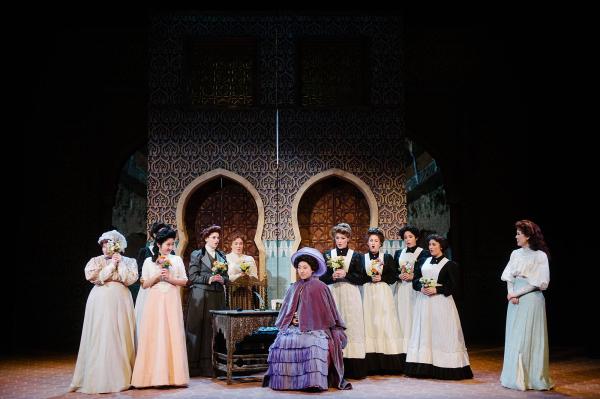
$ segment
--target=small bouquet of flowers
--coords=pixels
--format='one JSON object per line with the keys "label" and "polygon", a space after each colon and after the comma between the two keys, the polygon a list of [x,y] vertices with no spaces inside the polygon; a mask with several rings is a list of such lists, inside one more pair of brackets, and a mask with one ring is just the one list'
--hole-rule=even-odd
{"label": "small bouquet of flowers", "polygon": [[423,288],[435,288],[436,286],[440,286],[435,279],[423,277],[422,276],[419,280]]}
{"label": "small bouquet of flowers", "polygon": [[327,266],[333,269],[333,271],[337,271],[336,270],[344,267],[344,262],[345,258],[342,256],[337,256],[333,258],[329,255],[326,255],[327,259],[326,264],[327,262]]}
{"label": "small bouquet of flowers", "polygon": [[242,261],[240,264],[240,268],[243,273],[247,273],[249,270],[251,266],[251,264],[250,263],[246,261]]}
{"label": "small bouquet of flowers", "polygon": [[121,251],[121,247],[119,242],[117,241],[112,240],[108,240],[108,247],[109,255],[111,256],[116,253],[120,253]]}
{"label": "small bouquet of flowers", "polygon": [[377,259],[373,259],[370,264],[369,269],[367,272],[368,275],[372,277],[378,275],[380,275],[383,267],[382,262],[378,257]]}
{"label": "small bouquet of flowers", "polygon": [[212,274],[214,275],[218,274],[223,275],[226,273],[228,268],[226,263],[216,260],[215,260],[211,269],[212,270]]}
{"label": "small bouquet of flowers", "polygon": [[407,261],[400,264],[399,271],[401,273],[406,273],[410,274],[414,272],[414,268],[411,262]]}
{"label": "small bouquet of flowers", "polygon": [[157,264],[163,268],[169,269],[172,265],[169,260],[167,256],[161,255],[157,260]]}

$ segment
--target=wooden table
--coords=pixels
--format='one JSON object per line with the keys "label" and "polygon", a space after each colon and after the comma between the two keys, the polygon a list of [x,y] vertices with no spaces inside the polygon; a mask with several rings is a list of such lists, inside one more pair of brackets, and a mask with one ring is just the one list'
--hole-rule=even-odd
{"label": "wooden table", "polygon": [[[273,326],[280,311],[267,310],[263,311],[257,310],[244,310],[240,311],[232,310],[209,310],[212,314],[213,338],[212,336],[213,358],[213,367],[217,370],[225,371],[227,375],[227,384],[231,384],[232,374],[238,371],[263,371],[267,370],[268,366],[267,360],[268,354],[254,354],[238,355],[234,354],[236,347],[242,340],[260,327]],[[215,342],[219,330],[223,333],[226,343],[226,354],[217,352]],[[256,361],[259,363],[252,365],[246,365],[239,367],[234,362],[239,359]],[[226,360],[226,364],[222,364],[217,360]]]}

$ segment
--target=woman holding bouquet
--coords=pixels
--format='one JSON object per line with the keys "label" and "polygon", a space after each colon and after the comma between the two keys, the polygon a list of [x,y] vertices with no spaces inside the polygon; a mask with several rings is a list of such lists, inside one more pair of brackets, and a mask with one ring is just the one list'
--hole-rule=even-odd
{"label": "woman holding bouquet", "polygon": [[418,246],[417,243],[420,237],[420,230],[413,226],[404,226],[399,231],[399,235],[406,245],[402,250],[396,250],[394,257],[394,264],[398,272],[398,280],[395,288],[395,301],[398,314],[400,329],[400,337],[402,340],[402,347],[401,352],[406,354],[412,328],[412,322],[413,310],[416,294],[412,286],[412,281],[414,277],[414,270],[416,262],[422,262],[429,256],[429,252]]}
{"label": "woman holding bouquet", "polygon": [[212,361],[212,330],[210,310],[219,310],[225,308],[225,293],[224,286],[228,280],[226,255],[217,249],[220,241],[221,227],[213,225],[201,231],[202,237],[205,242],[204,248],[191,252],[189,271],[189,277],[191,292],[189,297],[186,330],[186,336],[190,376],[200,376],[213,377],[214,373]]}
{"label": "woman holding bouquet", "polygon": [[397,277],[397,273],[392,256],[381,251],[381,247],[384,241],[384,233],[379,227],[368,229],[368,242],[369,252],[361,256],[363,280],[367,282],[363,285],[363,308],[365,327],[366,359],[369,374],[397,374],[402,373],[406,354],[402,354],[402,341],[400,337],[400,327],[392,290],[389,284],[393,284]]}
{"label": "woman holding bouquet", "polygon": [[143,286],[146,291],[146,296],[142,319],[141,329],[138,334],[138,349],[131,384],[136,387],[165,386],[184,386],[188,384],[189,377],[181,301],[180,287],[187,285],[187,279],[183,262],[179,256],[171,255],[177,233],[169,227],[158,232],[156,236],[152,257],[146,259],[142,270]]}
{"label": "woman holding bouquet", "polygon": [[245,274],[258,279],[257,268],[253,257],[243,254],[244,246],[244,238],[239,234],[233,236],[233,240],[231,246],[231,252],[225,256],[226,258],[228,266],[228,272],[229,280],[233,281]]}
{"label": "woman holding bouquet", "polygon": [[506,324],[505,347],[503,367],[500,379],[502,385],[508,388],[522,390],[532,389],[537,390],[550,390],[554,385],[549,375],[548,340],[544,295],[542,293],[548,286],[550,278],[549,272],[548,251],[540,227],[527,219],[516,222],[516,243],[520,248],[513,251],[509,261],[502,274],[501,279],[507,283],[507,296],[508,304]]}
{"label": "woman holding bouquet", "polygon": [[367,374],[364,327],[364,322],[361,293],[359,288],[364,282],[361,266],[361,256],[348,247],[352,232],[350,225],[346,223],[340,223],[332,228],[331,234],[336,247],[323,253],[327,266],[327,271],[320,278],[324,283],[328,284],[339,312],[346,325],[347,344],[343,351],[344,371],[345,378],[364,378]]}
{"label": "woman holding bouquet", "polygon": [[325,284],[318,279],[326,270],[325,262],[321,253],[317,249],[305,247],[293,254],[291,260],[300,278],[287,291],[278,317],[275,324],[280,331],[269,349],[268,361],[269,365],[263,381],[263,387],[270,387],[276,390],[327,390],[329,386],[341,389],[352,389],[351,384],[344,380],[344,367],[342,350],[346,343],[344,324],[338,311],[330,291]]}
{"label": "woman holding bouquet", "polygon": [[85,268],[85,278],[94,285],[88,297],[85,310],[84,321],[79,350],[73,378],[69,390],[91,394],[100,393],[117,392],[128,389],[131,385],[131,378],[135,357],[134,335],[135,321],[132,296],[128,287],[138,279],[138,271],[135,259],[125,257],[121,255],[127,246],[126,238],[114,229],[101,235],[98,241],[102,249],[102,255],[90,259]]}
{"label": "woman holding bouquet", "polygon": [[443,255],[448,246],[446,238],[436,234],[427,236],[428,245],[431,256],[426,259],[422,264],[417,263],[413,280],[413,289],[418,291],[413,312],[412,330],[406,360],[405,374],[412,377],[457,380],[467,379],[473,377],[465,344],[458,312],[453,298],[459,291],[460,282],[458,264],[448,259]]}

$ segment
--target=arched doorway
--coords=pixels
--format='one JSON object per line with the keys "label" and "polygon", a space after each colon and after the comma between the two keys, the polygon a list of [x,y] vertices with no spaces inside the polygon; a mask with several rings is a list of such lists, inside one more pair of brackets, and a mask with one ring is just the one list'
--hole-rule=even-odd
{"label": "arched doorway", "polygon": [[350,247],[363,252],[367,250],[363,237],[370,225],[370,209],[365,195],[353,184],[335,175],[323,179],[310,186],[301,198],[298,208],[298,226],[300,234],[300,243],[299,248],[306,246],[314,247],[322,252],[334,246],[330,231],[335,224],[345,222],[351,225],[354,233]]}
{"label": "arched doorway", "polygon": [[220,176],[203,184],[201,189],[196,190],[190,197],[185,212],[184,221],[188,237],[188,244],[183,253],[184,262],[188,265],[191,252],[204,246],[204,242],[200,236],[201,231],[212,224],[216,224],[222,227],[221,241],[220,248],[226,253],[230,252],[232,238],[238,234],[242,235],[246,244],[243,252],[254,257],[258,266],[259,263],[259,250],[253,239],[256,233],[258,220],[258,212],[256,204],[251,194],[240,184],[233,180],[223,176]]}

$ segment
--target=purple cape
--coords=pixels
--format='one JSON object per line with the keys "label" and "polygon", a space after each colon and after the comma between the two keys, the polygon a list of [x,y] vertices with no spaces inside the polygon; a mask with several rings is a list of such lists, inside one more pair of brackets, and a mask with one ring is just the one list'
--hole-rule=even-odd
{"label": "purple cape", "polygon": [[299,314],[299,329],[303,332],[315,330],[323,330],[329,337],[329,355],[331,360],[330,371],[333,365],[334,373],[330,373],[330,384],[340,389],[351,389],[351,385],[343,379],[344,372],[343,355],[342,349],[347,345],[347,338],[345,332],[345,325],[339,314],[333,297],[328,287],[316,277],[312,277],[306,280],[300,280],[293,284],[287,291],[279,315],[275,324],[283,332],[290,326],[295,312]]}

